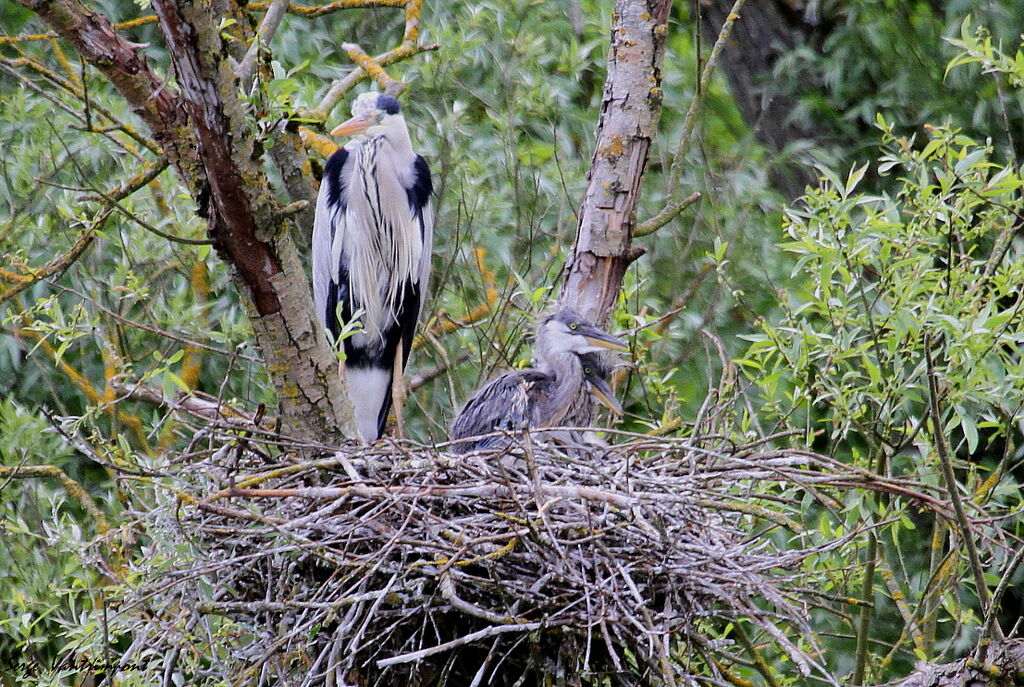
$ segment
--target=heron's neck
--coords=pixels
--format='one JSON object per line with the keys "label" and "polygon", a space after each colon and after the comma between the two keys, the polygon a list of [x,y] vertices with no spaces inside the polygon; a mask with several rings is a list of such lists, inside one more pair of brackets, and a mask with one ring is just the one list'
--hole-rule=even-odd
{"label": "heron's neck", "polygon": [[584,383],[584,376],[581,361],[576,354],[568,352],[548,354],[548,365],[545,371],[555,377],[554,393],[550,401],[550,406],[554,411],[551,417],[547,419],[547,423],[552,426],[563,424],[568,413],[574,406]]}
{"label": "heron's neck", "polygon": [[408,129],[403,121],[396,121],[391,124],[383,135],[384,139],[391,148],[396,163],[396,168],[402,168],[411,167],[416,156],[413,150]]}

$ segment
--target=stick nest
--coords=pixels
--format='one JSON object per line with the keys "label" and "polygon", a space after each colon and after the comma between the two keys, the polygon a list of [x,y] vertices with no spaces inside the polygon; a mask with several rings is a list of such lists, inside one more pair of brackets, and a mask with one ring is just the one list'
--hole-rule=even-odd
{"label": "stick nest", "polygon": [[[154,541],[151,564],[161,571],[140,594],[152,612],[143,644],[164,660],[167,675],[177,671],[198,684],[207,678],[230,684],[475,684],[594,683],[611,676],[614,684],[678,683],[695,674],[719,674],[718,643],[707,640],[734,619],[769,633],[804,673],[816,670],[812,660],[788,638],[803,623],[790,592],[798,566],[812,548],[775,548],[773,536],[749,536],[756,526],[799,528],[767,494],[766,485],[833,481],[812,455],[748,447],[710,448],[703,442],[634,437],[607,447],[567,447],[539,432],[500,451],[457,456],[426,447],[387,441],[371,446],[344,446],[310,461],[289,450],[269,452],[264,444],[236,438],[183,467],[176,479],[177,491],[156,491],[163,503],[146,516]],[[184,636],[206,638],[218,651],[185,669],[190,652],[182,650]],[[159,549],[176,542],[173,555]]]}

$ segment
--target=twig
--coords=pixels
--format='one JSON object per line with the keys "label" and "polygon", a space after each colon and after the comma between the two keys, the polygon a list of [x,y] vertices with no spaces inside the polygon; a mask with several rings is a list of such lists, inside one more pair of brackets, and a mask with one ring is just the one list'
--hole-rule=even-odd
{"label": "twig", "polygon": [[0,466],[0,478],[7,477],[24,479],[41,477],[52,478],[59,481],[68,495],[75,499],[92,519],[95,525],[97,533],[101,536],[106,535],[110,528],[107,520],[87,491],[76,481],[59,468],[51,465],[22,465],[12,467]]}
{"label": "twig", "polygon": [[236,76],[244,90],[248,90],[254,76],[260,50],[270,44],[290,4],[290,0],[272,0],[269,7],[251,44],[236,71]]}
{"label": "twig", "polygon": [[452,605],[452,607],[468,615],[482,619],[490,623],[501,625],[511,624],[520,625],[526,624],[525,622],[513,617],[500,615],[466,602],[457,595],[452,581],[450,572],[446,572],[440,576],[439,587],[442,597]]}
{"label": "twig", "polygon": [[676,188],[681,172],[683,159],[689,146],[690,140],[695,129],[696,117],[703,103],[703,99],[718,61],[719,55],[726,43],[731,32],[733,24],[739,17],[739,13],[746,0],[735,0],[733,5],[722,27],[702,72],[696,92],[684,119],[683,131],[680,141],[673,158],[667,185],[670,192]]}
{"label": "twig", "polygon": [[929,332],[924,339],[930,405],[935,444],[939,455],[945,485],[952,504],[958,529],[967,549],[969,564],[972,571],[980,603],[986,614],[986,622],[991,632],[991,638],[997,640],[1004,639],[998,622],[989,623],[989,619],[995,611],[991,604],[987,585],[974,539],[973,533],[959,494],[950,456],[947,445],[939,405],[939,392],[931,352],[931,346],[934,340]]}
{"label": "twig", "polygon": [[234,358],[239,358],[254,364],[263,364],[261,359],[235,351],[230,351],[211,346],[189,338],[150,326],[138,321],[127,318],[105,307],[95,300],[75,289],[61,284],[53,283],[59,289],[75,295],[85,301],[90,301],[97,310],[123,324],[135,328],[181,343],[194,348]]}
{"label": "twig", "polygon": [[[318,105],[311,111],[302,111],[301,116],[315,119],[325,119],[341,99],[361,81],[370,75],[361,67],[356,67],[346,76],[333,82],[327,93]],[[439,45],[422,45],[411,43],[404,43],[398,47],[372,58],[373,62],[381,67],[385,67],[413,56],[422,52],[437,50]]]}
{"label": "twig", "polygon": [[[985,620],[980,632],[983,637],[988,635],[992,626],[999,627],[997,617],[1000,603],[1004,594],[1010,585],[1019,567],[1024,560],[1024,546],[1020,546],[1011,560],[1005,567],[999,582],[993,593],[989,606],[984,611]],[[984,647],[979,643],[975,656],[976,660],[981,660],[981,654]]]}
{"label": "twig", "polygon": [[[683,130],[679,144],[674,154],[666,186],[668,199],[671,200],[679,183],[683,161],[696,125],[697,115],[703,104],[703,100],[718,60],[719,55],[727,41],[733,25],[745,0],[735,0],[703,69],[692,100],[684,119]],[[667,224],[687,208],[698,201],[701,196],[697,193],[693,193],[687,198],[679,202],[671,203],[658,212],[655,216],[640,223],[633,231],[633,237],[642,237],[652,234]]]}
{"label": "twig", "polygon": [[439,653],[443,653],[459,646],[473,643],[482,639],[510,632],[530,632],[540,628],[543,623],[536,622],[520,624],[492,626],[469,634],[454,640],[435,646],[377,661],[377,666],[380,668],[417,661]]}
{"label": "twig", "polygon": [[697,202],[701,197],[700,192],[694,192],[687,198],[677,203],[665,207],[654,216],[638,224],[633,231],[633,238],[638,238],[653,234],[671,221],[689,207]]}

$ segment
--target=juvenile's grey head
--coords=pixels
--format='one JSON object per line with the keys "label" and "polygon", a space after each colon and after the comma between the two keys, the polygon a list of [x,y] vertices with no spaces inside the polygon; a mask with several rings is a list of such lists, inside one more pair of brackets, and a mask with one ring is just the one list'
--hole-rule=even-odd
{"label": "juvenile's grey head", "polygon": [[[579,356],[582,366],[586,391],[593,398],[618,416],[623,415],[624,410],[610,386],[609,381],[612,371],[612,367],[602,355],[597,353],[588,353]],[[589,424],[589,417],[586,422],[580,424]]]}
{"label": "juvenile's grey head", "polygon": [[597,327],[571,309],[563,308],[543,318],[538,329],[537,338],[538,358],[543,360],[545,355],[556,355],[564,353],[573,353],[579,355],[587,353],[596,353],[607,350],[620,351],[628,350],[626,343]]}

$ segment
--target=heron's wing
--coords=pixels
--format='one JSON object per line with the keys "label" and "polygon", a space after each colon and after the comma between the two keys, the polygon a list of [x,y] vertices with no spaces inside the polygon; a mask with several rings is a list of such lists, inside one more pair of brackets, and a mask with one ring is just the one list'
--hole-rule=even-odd
{"label": "heron's wing", "polygon": [[[452,425],[451,438],[455,440],[491,433],[498,429],[514,430],[535,424],[534,412],[536,395],[550,380],[549,376],[537,370],[530,369],[507,373],[485,385],[464,405]],[[456,446],[456,450],[466,451],[479,446],[468,442]]]}
{"label": "heron's wing", "polygon": [[327,162],[321,182],[315,214],[312,242],[313,280],[314,300],[317,316],[331,334],[337,336],[340,331],[336,316],[336,307],[339,302],[347,305],[347,265],[341,265],[340,246],[345,230],[345,216],[347,207],[345,168],[349,155],[345,148],[340,148]]}
{"label": "heron's wing", "polygon": [[423,247],[420,260],[418,283],[424,300],[429,288],[433,240],[434,220],[431,199],[433,189],[431,176],[428,165],[422,156],[416,155],[413,167],[414,171],[412,187],[407,190],[408,200],[413,216],[418,222]]}
{"label": "heron's wing", "polygon": [[410,214],[420,239],[419,263],[415,268],[412,281],[405,284],[400,307],[396,317],[401,336],[403,348],[403,361],[407,362],[410,354],[415,331],[422,308],[428,292],[432,258],[433,228],[433,213],[430,198],[432,185],[430,173],[425,161],[421,156],[416,156],[413,166],[412,184],[406,190]]}

